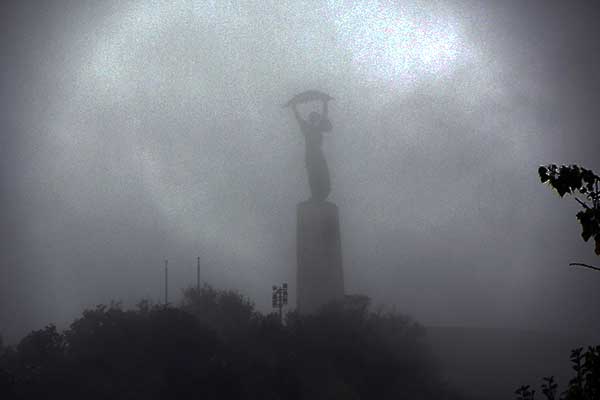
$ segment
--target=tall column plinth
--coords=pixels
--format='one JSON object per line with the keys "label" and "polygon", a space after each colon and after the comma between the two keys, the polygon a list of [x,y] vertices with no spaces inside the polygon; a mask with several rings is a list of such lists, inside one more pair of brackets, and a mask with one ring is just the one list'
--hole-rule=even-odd
{"label": "tall column plinth", "polygon": [[344,299],[344,288],[340,231],[338,209],[335,204],[327,201],[310,200],[298,204],[297,211],[297,310],[302,313],[311,313],[317,311],[319,307],[332,301]]}

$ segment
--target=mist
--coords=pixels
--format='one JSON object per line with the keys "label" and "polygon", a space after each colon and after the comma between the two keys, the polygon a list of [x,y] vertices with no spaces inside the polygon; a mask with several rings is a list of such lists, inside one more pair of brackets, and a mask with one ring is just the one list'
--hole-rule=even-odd
{"label": "mist", "polygon": [[594,262],[593,249],[581,240],[575,214],[577,203],[552,196],[536,177],[537,166],[546,163],[577,163],[598,171],[598,115],[593,98],[599,87],[596,10],[578,3],[441,1],[402,2],[331,2],[264,2],[243,6],[225,2],[35,2],[16,2],[3,4],[1,173],[2,275],[0,282],[0,333],[12,341],[34,328],[52,322],[64,325],[85,308],[118,299],[131,306],[143,298],[162,299],[163,260],[169,259],[171,293],[174,299],[195,282],[196,257],[201,257],[201,279],[217,287],[237,289],[268,312],[271,285],[289,281],[291,294],[295,289],[295,205],[308,197],[302,138],[289,112],[281,107],[294,93],[311,88],[325,90],[336,99],[329,104],[334,131],[326,136],[324,149],[332,175],[332,197],[340,210],[346,292],[369,295],[374,303],[408,313],[427,326],[509,327],[518,330],[597,333],[598,274],[568,267],[570,261]]}

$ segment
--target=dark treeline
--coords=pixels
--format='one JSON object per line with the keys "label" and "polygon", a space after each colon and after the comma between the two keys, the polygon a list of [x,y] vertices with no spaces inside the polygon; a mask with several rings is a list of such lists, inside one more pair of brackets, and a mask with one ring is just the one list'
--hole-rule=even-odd
{"label": "dark treeline", "polygon": [[[559,385],[555,380],[553,376],[544,377],[539,391],[541,392],[544,399],[549,400],[595,400],[600,399],[600,346],[589,346],[585,352],[583,347],[572,350],[570,359],[574,373],[574,375],[569,381],[565,389],[561,392]],[[529,385],[523,385],[515,391],[518,400],[535,400],[536,396],[536,390]]]}
{"label": "dark treeline", "polygon": [[157,306],[143,300],[135,310],[124,310],[118,303],[87,310],[62,333],[52,326],[29,333],[17,346],[0,348],[0,399],[76,399],[151,399],[174,398],[223,399],[456,399],[460,398],[442,381],[437,367],[424,341],[424,329],[410,318],[391,312],[371,312],[364,298],[350,297],[344,302],[324,307],[319,313],[309,316],[288,313],[283,325],[276,314],[265,315],[258,313],[250,301],[236,292],[215,290],[208,285],[200,289],[187,289],[179,306]]}

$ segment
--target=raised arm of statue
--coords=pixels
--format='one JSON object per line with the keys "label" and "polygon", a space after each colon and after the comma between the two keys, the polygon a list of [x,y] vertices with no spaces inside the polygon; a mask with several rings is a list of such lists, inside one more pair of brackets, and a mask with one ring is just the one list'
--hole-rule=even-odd
{"label": "raised arm of statue", "polygon": [[[282,107],[291,107],[294,113],[296,119],[303,133],[311,131],[330,132],[332,129],[332,125],[328,118],[328,102],[334,98],[325,93],[317,90],[309,90],[296,95],[286,103]],[[297,104],[308,102],[310,101],[322,101],[323,104],[321,113],[315,111],[310,114],[308,120],[304,120],[297,109]]]}
{"label": "raised arm of statue", "polygon": [[303,119],[301,115],[296,106],[296,104],[292,104],[291,107],[294,113],[294,115],[297,121],[301,128],[304,128],[307,122]]}
{"label": "raised arm of statue", "polygon": [[328,117],[328,101],[331,99],[324,99],[323,102],[322,117],[320,123],[320,129],[324,132],[331,132],[332,128],[333,128],[331,123]]}
{"label": "raised arm of statue", "polygon": [[[293,97],[284,107],[291,107],[295,117],[305,138],[305,162],[311,194],[311,199],[318,201],[325,201],[331,190],[330,175],[326,160],[322,150],[323,136],[323,132],[329,132],[333,128],[327,116],[328,112],[328,106],[327,102],[333,98],[322,92],[312,90],[301,93]],[[310,112],[306,121],[301,115],[297,109],[296,104],[308,102],[309,101],[322,101],[323,108],[320,113],[316,111]]]}

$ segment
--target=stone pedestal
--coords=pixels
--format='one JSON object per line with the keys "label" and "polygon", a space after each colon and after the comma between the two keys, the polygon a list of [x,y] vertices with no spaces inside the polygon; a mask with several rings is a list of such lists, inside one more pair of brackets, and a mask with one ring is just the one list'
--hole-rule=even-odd
{"label": "stone pedestal", "polygon": [[298,204],[297,211],[297,310],[302,313],[312,313],[326,303],[337,300],[342,300],[344,296],[344,289],[340,231],[338,209],[336,205],[326,201],[310,200]]}

